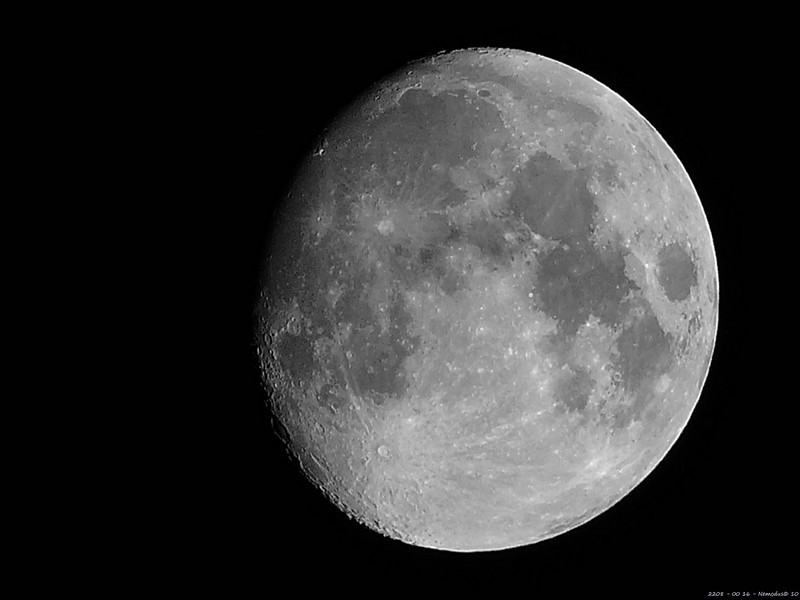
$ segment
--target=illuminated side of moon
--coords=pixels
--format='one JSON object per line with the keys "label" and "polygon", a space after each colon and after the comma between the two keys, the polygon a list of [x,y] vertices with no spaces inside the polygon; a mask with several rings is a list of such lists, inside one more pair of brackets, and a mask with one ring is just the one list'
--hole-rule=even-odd
{"label": "illuminated side of moon", "polygon": [[331,125],[320,151],[311,152],[287,199],[267,255],[258,336],[265,385],[283,437],[309,478],[345,512],[377,531],[414,545],[460,551],[492,550],[536,543],[578,526],[615,504],[655,468],[684,428],[696,404],[709,367],[717,329],[718,278],[712,237],[698,195],[678,158],[643,116],[607,87],[566,65],[524,52],[486,49],[456,52],[425,59],[380,83]]}

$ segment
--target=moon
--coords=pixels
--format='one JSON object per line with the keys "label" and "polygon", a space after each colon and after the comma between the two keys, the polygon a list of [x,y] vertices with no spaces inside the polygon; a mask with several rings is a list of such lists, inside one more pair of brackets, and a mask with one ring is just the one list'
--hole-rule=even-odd
{"label": "moon", "polygon": [[466,552],[498,550],[537,543],[575,528],[612,507],[653,471],[683,431],[700,397],[713,353],[718,321],[718,272],[710,228],[697,193],[684,167],[659,133],[623,98],[593,78],[555,60],[522,51],[484,48],[444,53],[418,60],[377,83],[337,116],[309,151],[271,226],[255,332],[266,397],[279,434],[310,481],[344,512],[374,531],[416,546]]}

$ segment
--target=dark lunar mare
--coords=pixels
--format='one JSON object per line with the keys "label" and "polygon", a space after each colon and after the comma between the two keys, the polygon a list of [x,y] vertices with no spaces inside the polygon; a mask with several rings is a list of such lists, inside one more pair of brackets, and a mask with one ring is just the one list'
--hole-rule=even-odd
{"label": "dark lunar mare", "polygon": [[697,272],[696,267],[689,253],[680,243],[674,242],[661,248],[658,255],[659,275],[658,279],[668,299],[673,302],[682,301],[689,297],[691,290],[697,283]]}
{"label": "dark lunar mare", "polygon": [[[578,330],[594,315],[602,323],[621,331],[617,344],[617,354],[612,364],[618,374],[620,384],[636,398],[632,406],[615,408],[614,420],[617,426],[625,426],[632,418],[637,418],[653,395],[649,388],[655,379],[671,367],[672,337],[664,332],[637,284],[629,279],[625,271],[625,258],[629,251],[616,244],[596,245],[591,238],[598,207],[587,185],[592,172],[589,168],[568,170],[551,156],[540,152],[532,157],[518,176],[510,201],[511,211],[534,232],[548,239],[558,241],[559,245],[541,256],[532,289],[536,307],[559,322],[553,341],[555,348],[569,348]],[[559,382],[556,395],[567,408],[578,411],[584,408],[591,390],[590,378],[571,367],[570,375]],[[668,262],[667,276],[677,289],[686,284],[685,266],[678,251],[671,249],[663,259]],[[607,175],[607,167],[600,168]]]}

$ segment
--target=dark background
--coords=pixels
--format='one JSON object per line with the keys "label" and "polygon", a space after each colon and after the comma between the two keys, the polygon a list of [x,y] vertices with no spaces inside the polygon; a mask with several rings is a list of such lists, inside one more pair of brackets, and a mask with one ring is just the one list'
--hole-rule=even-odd
{"label": "dark background", "polygon": [[[230,184],[226,189],[220,262],[232,304],[225,363],[225,394],[215,399],[221,418],[210,426],[207,440],[211,455],[199,546],[204,556],[201,572],[222,574],[231,585],[257,589],[284,584],[300,595],[312,589],[356,597],[390,594],[404,586],[426,597],[437,588],[447,595],[510,586],[531,597],[707,597],[708,592],[797,591],[797,535],[796,398],[790,370],[780,364],[797,350],[781,342],[789,327],[782,272],[789,255],[777,251],[776,222],[789,217],[766,209],[775,203],[766,183],[775,179],[785,158],[764,140],[774,135],[774,115],[783,111],[784,100],[764,93],[763,57],[753,53],[748,36],[728,31],[713,37],[707,30],[611,35],[606,31],[580,35],[568,30],[543,36],[523,22],[490,27],[479,18],[468,28],[432,28],[421,19],[406,27],[320,21],[317,25],[274,15],[265,29],[241,33],[237,26],[201,37],[202,53],[186,52],[205,61],[211,109],[224,116],[216,123]],[[511,47],[541,54],[582,70],[620,94],[651,122],[678,155],[697,188],[714,236],[720,272],[720,323],[714,358],[699,404],[677,443],[653,473],[614,507],[573,531],[530,547],[469,555],[422,549],[385,539],[347,518],[301,477],[270,429],[253,348],[252,311],[257,295],[261,255],[274,205],[291,181],[292,173],[326,123],[362,89],[411,60],[442,50],[477,46]]]}

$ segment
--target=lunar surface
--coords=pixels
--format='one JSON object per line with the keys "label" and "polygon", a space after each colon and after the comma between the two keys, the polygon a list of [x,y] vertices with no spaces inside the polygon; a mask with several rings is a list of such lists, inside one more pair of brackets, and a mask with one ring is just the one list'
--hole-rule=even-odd
{"label": "lunar surface", "polygon": [[268,400],[281,436],[310,480],[342,510],[375,531],[413,545],[458,551],[483,551],[533,544],[579,526],[618,502],[655,468],[683,430],[699,398],[710,363],[717,328],[717,268],[709,226],[694,187],[676,155],[643,116],[609,88],[573,68],[540,56],[512,50],[476,49],[426,57],[376,84],[332,123],[309,153],[278,213],[265,254],[263,288],[256,311],[258,353]]}

